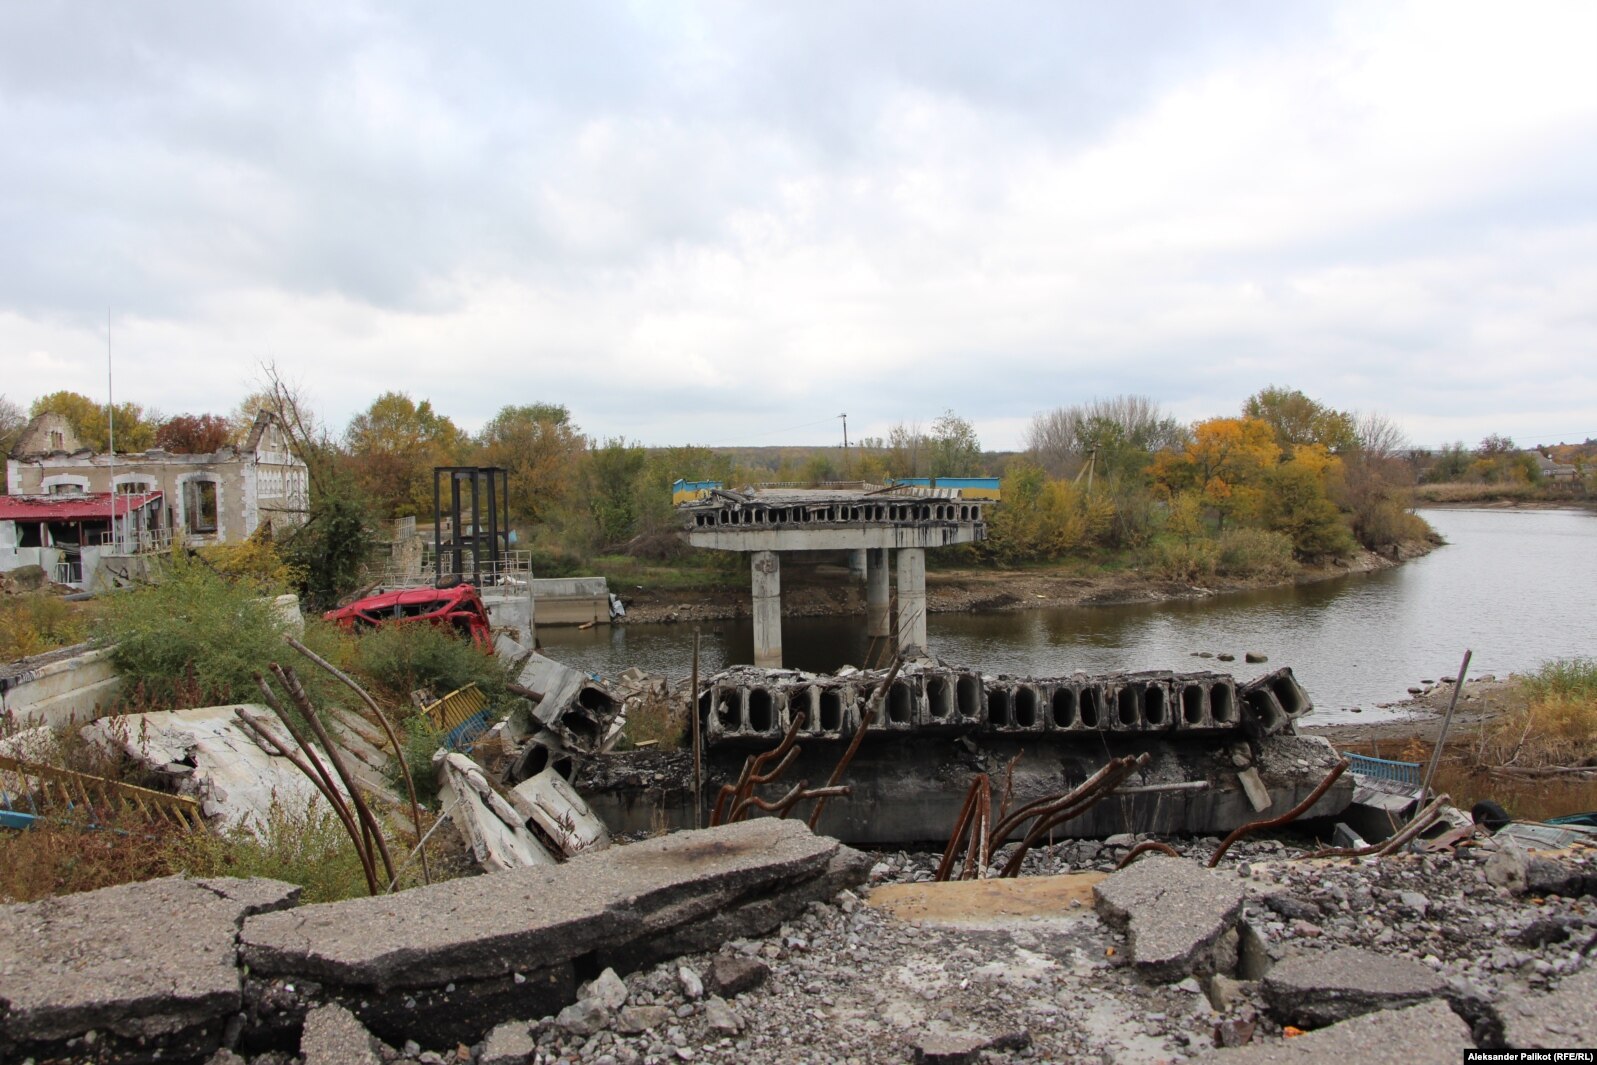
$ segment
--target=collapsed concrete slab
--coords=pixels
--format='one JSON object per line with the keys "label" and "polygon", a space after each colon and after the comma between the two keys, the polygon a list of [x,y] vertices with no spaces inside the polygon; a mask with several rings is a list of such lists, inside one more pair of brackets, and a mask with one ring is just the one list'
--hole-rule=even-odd
{"label": "collapsed concrete slab", "polygon": [[[236,704],[101,718],[81,729],[84,738],[108,751],[118,751],[172,781],[173,790],[200,799],[205,814],[227,827],[265,823],[274,804],[298,812],[323,801],[314,785],[281,754],[266,752],[235,716]],[[269,706],[248,704],[243,708],[286,739],[288,732]]]}
{"label": "collapsed concrete slab", "polygon": [[26,1054],[32,1047],[57,1043],[94,1032],[110,1043],[124,1043],[156,1056],[209,1053],[221,1044],[224,1020],[241,1008],[242,977],[237,964],[236,936],[245,916],[290,907],[299,899],[299,887],[271,880],[192,880],[169,878],[0,908],[0,943],[6,944],[0,960],[0,1059],[9,1045]]}
{"label": "collapsed concrete slab", "polygon": [[1505,1046],[1519,1049],[1556,1049],[1589,1048],[1597,1045],[1597,966],[1565,978],[1551,994],[1519,994],[1499,1003],[1498,1012],[1502,1020]]}
{"label": "collapsed concrete slab", "polygon": [[1151,855],[1093,886],[1097,913],[1108,925],[1126,931],[1130,939],[1130,954],[1139,974],[1155,982],[1173,982],[1192,974],[1232,968],[1216,953],[1227,933],[1236,927],[1245,893],[1234,878],[1225,879],[1188,860]]}
{"label": "collapsed concrete slab", "polygon": [[1348,1065],[1351,1061],[1366,1065],[1454,1065],[1463,1060],[1463,1051],[1475,1047],[1466,1024],[1443,1002],[1435,1000],[1406,1008],[1367,1014],[1278,1043],[1260,1044],[1224,1051],[1205,1059],[1229,1065]]}
{"label": "collapsed concrete slab", "polygon": [[497,1023],[556,1011],[574,999],[578,962],[629,968],[738,935],[763,934],[808,905],[865,879],[865,860],[830,839],[813,835],[801,822],[763,819],[697,832],[686,832],[579,856],[562,865],[446,882],[393,895],[306,907],[245,922],[242,954],[254,980],[310,978],[331,998],[346,1003],[377,1036],[393,1039],[423,1023],[443,1036],[474,1042]]}
{"label": "collapsed concrete slab", "polygon": [[329,1004],[312,1009],[306,1017],[300,1041],[300,1052],[304,1065],[381,1065],[381,1058],[375,1040],[349,1011],[336,1004]]}
{"label": "collapsed concrete slab", "polygon": [[1441,977],[1428,967],[1410,959],[1377,953],[1357,947],[1299,953],[1276,964],[1264,978],[1260,988],[1272,1013],[1284,1023],[1304,1027],[1321,1027],[1374,1011],[1402,1008],[1441,994],[1446,986]]}

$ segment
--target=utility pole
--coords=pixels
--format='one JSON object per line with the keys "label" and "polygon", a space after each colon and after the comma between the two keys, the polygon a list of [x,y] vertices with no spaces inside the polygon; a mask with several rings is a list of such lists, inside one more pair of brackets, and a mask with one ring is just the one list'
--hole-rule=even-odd
{"label": "utility pole", "polygon": [[849,447],[847,433],[846,412],[839,415],[842,422],[843,442],[843,454],[845,466],[845,479],[849,478],[851,471],[851,465],[849,459]]}

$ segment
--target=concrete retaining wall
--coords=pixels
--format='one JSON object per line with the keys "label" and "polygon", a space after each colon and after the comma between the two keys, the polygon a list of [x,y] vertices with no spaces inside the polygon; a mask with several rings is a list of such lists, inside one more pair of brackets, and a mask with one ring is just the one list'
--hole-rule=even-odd
{"label": "concrete retaining wall", "polygon": [[0,709],[19,726],[45,725],[59,728],[100,717],[101,707],[109,706],[123,682],[111,663],[109,648],[92,649],[84,644],[7,664],[0,676]]}

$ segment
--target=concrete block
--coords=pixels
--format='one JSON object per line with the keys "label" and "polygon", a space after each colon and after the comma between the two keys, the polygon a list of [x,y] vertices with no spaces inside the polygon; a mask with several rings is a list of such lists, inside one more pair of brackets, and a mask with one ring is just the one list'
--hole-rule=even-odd
{"label": "concrete block", "polygon": [[1441,977],[1427,966],[1411,959],[1380,954],[1354,946],[1323,951],[1307,952],[1286,958],[1270,970],[1261,983],[1261,992],[1272,1013],[1285,1024],[1309,1027],[1328,1025],[1373,1011],[1401,1008],[1440,995],[1446,986]]}
{"label": "concrete block", "polygon": [[0,1041],[26,1045],[61,1041],[92,1030],[153,1046],[179,1047],[197,1057],[220,1046],[222,1018],[239,1010],[242,995],[236,943],[240,920],[261,908],[282,905],[297,896],[298,888],[273,881],[200,881],[166,878],[0,908],[0,1003]]}
{"label": "concrete block", "polygon": [[1209,1059],[1229,1065],[1350,1065],[1456,1065],[1463,1060],[1463,1051],[1474,1047],[1468,1027],[1444,1002],[1433,1000],[1422,1004],[1359,1016],[1298,1037],[1222,1051]]}
{"label": "concrete block", "polygon": [[683,832],[605,851],[582,854],[561,866],[519,870],[435,884],[394,895],[302,907],[290,913],[258,915],[247,920],[242,934],[243,958],[258,975],[300,975],[342,986],[383,989],[438,986],[455,981],[503,977],[533,960],[550,967],[588,953],[659,935],[721,914],[733,900],[820,876],[840,849],[836,841],[812,834],[802,822],[761,818],[708,830]]}
{"label": "concrete block", "polygon": [[328,1004],[313,1009],[307,1014],[300,1040],[300,1052],[304,1065],[381,1065],[382,1060],[376,1048],[376,1041],[348,1010],[338,1004]]}
{"label": "concrete block", "polygon": [[1175,982],[1193,973],[1214,971],[1214,950],[1239,917],[1245,892],[1235,878],[1222,878],[1192,861],[1151,854],[1094,886],[1097,913],[1108,925],[1126,930],[1130,939],[1130,954],[1137,971],[1147,979],[1159,982]]}

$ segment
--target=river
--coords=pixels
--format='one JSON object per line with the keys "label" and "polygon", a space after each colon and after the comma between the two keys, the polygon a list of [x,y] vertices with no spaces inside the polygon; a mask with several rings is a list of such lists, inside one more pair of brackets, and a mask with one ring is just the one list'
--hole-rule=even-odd
{"label": "river", "polygon": [[[1549,658],[1597,654],[1597,514],[1575,510],[1442,510],[1420,512],[1449,543],[1424,557],[1392,569],[1312,584],[1154,604],[1078,607],[990,613],[933,613],[927,621],[932,653],[952,664],[975,666],[992,673],[1055,675],[1077,671],[1216,668],[1243,678],[1289,664],[1316,702],[1316,722],[1371,719],[1418,681],[1453,676],[1466,647],[1474,652],[1470,675],[1524,671]],[[538,633],[548,654],[583,670],[612,675],[632,665],[676,678],[689,674],[692,628],[684,625],[625,625],[584,631],[547,627]],[[862,617],[784,618],[783,645],[786,664],[817,672],[862,660],[867,646]],[[746,619],[705,623],[700,666],[707,673],[752,658],[752,628]],[[1232,664],[1191,657],[1203,651],[1235,654]],[[1268,665],[1244,665],[1243,654],[1252,651],[1268,656]]]}

